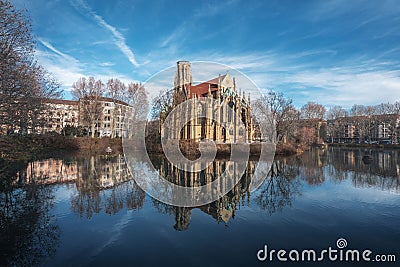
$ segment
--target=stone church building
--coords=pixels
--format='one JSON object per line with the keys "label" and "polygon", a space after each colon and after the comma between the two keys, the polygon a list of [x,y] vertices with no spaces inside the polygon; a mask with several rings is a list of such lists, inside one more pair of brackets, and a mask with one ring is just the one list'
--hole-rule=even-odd
{"label": "stone church building", "polygon": [[[218,143],[250,142],[253,140],[254,130],[252,120],[250,100],[250,95],[246,98],[244,93],[238,92],[235,79],[231,77],[229,73],[217,77],[202,83],[194,85],[192,81],[191,66],[189,61],[178,61],[175,75],[172,107],[175,108],[180,104],[180,112],[171,112],[171,120],[176,127],[161,127],[161,137],[170,139],[189,140],[197,142],[207,140],[212,140]],[[165,121],[165,115],[162,114],[160,120],[162,126]]]}

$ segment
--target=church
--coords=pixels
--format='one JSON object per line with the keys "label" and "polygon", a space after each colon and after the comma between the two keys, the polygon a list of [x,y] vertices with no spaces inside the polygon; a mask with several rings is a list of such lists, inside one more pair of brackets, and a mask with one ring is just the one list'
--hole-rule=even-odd
{"label": "church", "polygon": [[[207,140],[211,140],[217,143],[231,143],[242,142],[249,143],[253,140],[254,130],[252,120],[250,100],[250,93],[246,99],[244,92],[238,92],[235,79],[227,73],[196,85],[193,84],[190,61],[178,61],[174,82],[174,89],[172,105],[172,109],[176,109],[179,105],[179,112],[171,112],[171,120],[174,127],[161,127],[161,137],[165,139],[171,139],[188,140],[198,142]],[[165,121],[166,114],[161,114],[160,121],[162,126]]]}

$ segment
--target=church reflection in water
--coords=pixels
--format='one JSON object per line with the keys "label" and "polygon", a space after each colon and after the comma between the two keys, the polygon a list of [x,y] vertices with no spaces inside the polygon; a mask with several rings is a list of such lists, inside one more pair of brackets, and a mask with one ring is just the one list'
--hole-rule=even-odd
{"label": "church reflection in water", "polygon": [[[163,157],[159,157],[153,160],[153,164],[161,176],[176,184],[183,186],[195,186],[205,185],[210,183],[218,178],[225,172],[235,175],[240,171],[237,163],[229,161],[225,159],[217,159],[206,167],[197,165],[198,169],[204,169],[198,172],[189,172],[180,170]],[[227,224],[231,218],[234,218],[237,210],[244,205],[249,205],[250,201],[250,186],[251,178],[254,173],[256,161],[249,161],[244,172],[241,177],[239,182],[225,195],[219,199],[209,204],[201,206],[196,208],[209,215],[219,223],[223,222]],[[186,230],[189,226],[191,214],[193,208],[169,206],[153,199],[154,205],[162,212],[173,214],[176,222],[174,226],[175,230]],[[220,188],[229,188],[231,180],[221,180],[219,184]]]}
{"label": "church reflection in water", "polygon": [[[65,157],[61,159],[47,159],[28,163],[24,162],[8,162],[0,158],[0,203],[1,207],[0,212],[0,258],[7,258],[6,265],[31,266],[52,255],[59,242],[60,231],[53,208],[57,203],[60,192],[64,192],[61,197],[67,195],[70,209],[75,214],[83,219],[89,219],[98,214],[104,213],[112,215],[125,210],[136,210],[144,208],[146,195],[132,179],[132,175],[140,175],[140,173],[129,173],[124,157],[120,155],[111,157],[92,156],[84,158],[76,157]],[[158,212],[173,216],[175,220],[173,227],[179,231],[189,229],[193,213],[199,211],[221,224],[230,224],[243,207],[251,206],[272,215],[292,205],[306,187],[321,186],[328,180],[333,181],[337,184],[348,181],[345,185],[400,194],[400,150],[394,150],[335,148],[330,148],[323,150],[319,149],[306,152],[299,156],[276,158],[271,165],[266,165],[264,172],[266,179],[256,191],[250,192],[251,179],[259,162],[255,160],[250,160],[239,182],[225,195],[216,201],[200,207],[190,208],[170,206],[154,199],[148,199],[146,209],[153,205]],[[153,164],[159,173],[174,183],[193,186],[207,183],[214,180],[222,173],[227,170],[235,172],[235,165],[229,170],[227,159],[217,159],[203,171],[192,173],[180,172],[163,157],[154,157]],[[365,162],[364,155],[369,155],[369,160]]]}
{"label": "church reflection in water", "polygon": [[[264,170],[266,179],[259,189],[251,193],[250,188],[251,179],[259,162],[255,159],[248,162],[239,182],[228,193],[218,200],[204,206],[193,208],[186,208],[169,206],[154,199],[150,200],[159,212],[170,214],[175,217],[174,229],[183,230],[188,228],[190,223],[192,210],[197,209],[211,216],[216,222],[227,224],[236,214],[241,207],[255,204],[270,214],[280,211],[286,206],[290,206],[295,198],[301,195],[302,183],[312,186],[317,186],[323,184],[327,178],[339,182],[343,180],[351,180],[354,187],[375,187],[376,189],[400,193],[400,151],[396,150],[387,151],[377,150],[329,148],[325,150],[320,149],[307,152],[299,156],[278,158]],[[22,187],[28,184],[42,185],[63,184],[68,188],[73,190],[70,198],[71,210],[81,217],[90,218],[95,214],[102,212],[109,214],[115,214],[124,209],[139,209],[143,206],[146,195],[133,180],[123,156],[118,155],[111,157],[94,156],[83,158],[48,159],[33,162],[15,171],[15,177],[10,180],[12,187]],[[184,186],[195,186],[207,184],[219,177],[225,171],[235,174],[237,166],[230,164],[227,159],[217,159],[200,172],[187,172],[180,170],[171,164],[164,156],[153,156],[152,162],[159,174],[172,182]],[[368,162],[362,161],[365,154],[371,155],[372,160]],[[222,182],[221,187],[230,186]],[[141,173],[132,173],[133,176]]]}

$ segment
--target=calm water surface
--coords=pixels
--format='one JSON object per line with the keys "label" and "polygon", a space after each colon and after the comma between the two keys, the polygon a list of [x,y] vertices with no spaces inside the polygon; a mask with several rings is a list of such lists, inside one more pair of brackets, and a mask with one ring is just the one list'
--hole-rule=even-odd
{"label": "calm water surface", "polygon": [[[0,265],[33,266],[242,266],[273,266],[282,264],[286,266],[307,266],[311,263],[279,263],[276,258],[271,262],[259,262],[255,254],[266,245],[271,249],[310,249],[321,250],[329,247],[336,248],[336,240],[344,237],[347,241],[347,248],[363,250],[370,249],[375,254],[395,254],[398,262],[375,264],[379,266],[400,266],[400,151],[328,148],[330,149],[309,151],[300,156],[275,159],[267,178],[259,189],[251,193],[248,188],[256,161],[251,161],[240,183],[229,193],[218,201],[198,208],[182,208],[166,205],[148,196],[131,180],[123,156],[107,158],[102,157],[50,159],[22,164],[0,164],[1,185],[0,202],[1,230],[0,245]],[[218,160],[203,173],[191,178],[175,171],[163,158],[155,158],[154,163],[157,169],[172,180],[193,179],[207,180],[224,171],[226,160]],[[365,266],[363,263],[324,262],[324,266]],[[364,154],[372,155],[372,162],[362,160]],[[315,262],[312,266],[323,266]]]}

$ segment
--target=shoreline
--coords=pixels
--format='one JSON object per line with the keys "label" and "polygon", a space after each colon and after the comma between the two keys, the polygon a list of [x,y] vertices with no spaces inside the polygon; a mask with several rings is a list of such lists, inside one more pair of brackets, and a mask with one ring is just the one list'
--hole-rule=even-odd
{"label": "shoreline", "polygon": [[84,156],[95,155],[107,155],[106,148],[109,147],[113,150],[109,155],[112,155],[122,153],[122,143],[121,139],[81,137],[70,137],[52,133],[40,134],[42,135],[33,134],[21,136],[22,135],[8,136],[0,136],[0,158],[9,161],[28,161],[71,154]]}
{"label": "shoreline", "polygon": [[[0,158],[10,161],[26,161],[57,156],[58,155],[71,154],[84,156],[95,155],[115,155],[123,152],[122,139],[105,137],[101,138],[83,137],[71,137],[53,133],[47,133],[45,134],[27,135],[23,136],[19,135],[10,136],[4,135],[0,136]],[[400,149],[400,144],[365,144],[343,143],[326,143],[327,146],[349,148],[363,148],[386,149]],[[275,156],[289,156],[301,154],[310,148],[301,148],[297,147],[292,144],[287,143],[285,144],[277,144],[275,148]],[[185,141],[179,143],[180,149],[184,155],[190,158],[196,158],[201,154],[199,148],[203,144],[200,142]],[[219,158],[229,156],[231,152],[231,144],[216,144],[217,148],[217,155]],[[147,152],[157,154],[163,154],[161,144],[147,140]],[[250,156],[255,157],[260,156],[261,147],[261,143],[250,143]],[[112,152],[106,153],[107,147],[110,147]]]}
{"label": "shoreline", "polygon": [[400,144],[366,144],[348,143],[325,143],[329,146],[336,147],[340,147],[359,148],[373,148],[390,149],[400,149]]}

